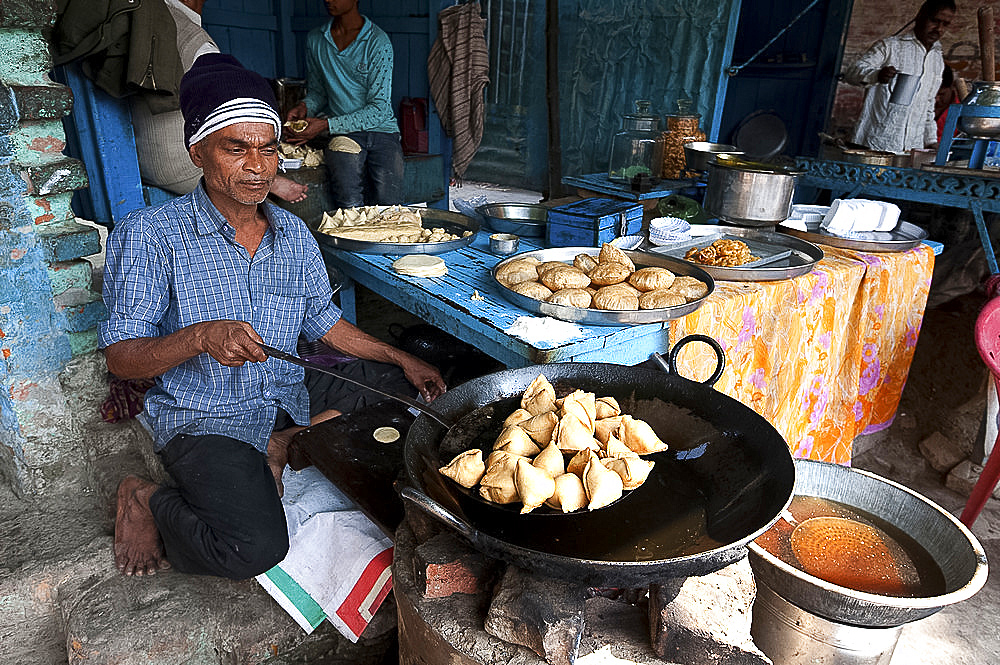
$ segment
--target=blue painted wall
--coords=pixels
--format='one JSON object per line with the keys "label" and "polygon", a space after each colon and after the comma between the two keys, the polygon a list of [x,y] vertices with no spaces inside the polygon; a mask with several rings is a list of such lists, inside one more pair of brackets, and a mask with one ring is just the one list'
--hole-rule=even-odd
{"label": "blue painted wall", "polygon": [[9,450],[1,456],[18,465],[23,457],[25,441],[19,425],[20,414],[26,404],[15,405],[15,400],[30,400],[31,389],[46,380],[57,376],[71,357],[69,341],[58,324],[48,273],[48,256],[34,229],[35,225],[25,199],[26,185],[15,165],[15,147],[10,135],[17,129],[19,117],[12,91],[0,82],[0,346],[4,351],[0,358],[0,444]]}
{"label": "blue painted wall", "polygon": [[[559,70],[562,173],[581,174],[606,171],[612,136],[620,129],[622,115],[633,110],[635,99],[651,99],[655,112],[664,114],[675,110],[677,98],[691,98],[708,134],[717,131],[726,90],[722,73],[729,62],[741,0],[697,2],[686,0],[563,0],[559,4]],[[490,31],[491,83],[487,90],[488,111],[486,133],[480,150],[470,168],[467,177],[541,189],[545,186],[547,130],[545,90],[545,0],[482,0]]]}
{"label": "blue painted wall", "polygon": [[[739,120],[756,109],[779,109],[789,128],[788,154],[808,153],[817,143],[816,135],[828,115],[843,33],[852,0],[824,0],[764,55],[765,59],[788,54],[805,55],[805,66],[755,65],[731,79],[724,73],[731,62],[742,63],[810,0],[560,0],[560,103],[564,175],[605,171],[611,138],[636,99],[650,99],[658,113],[670,113],[679,97],[692,98],[709,138],[728,139]],[[545,0],[479,0],[487,25],[491,67],[484,140],[466,177],[540,189],[546,184],[547,126],[545,102]],[[230,52],[267,77],[305,77],[303,47],[308,30],[328,20],[322,0],[208,0],[203,23],[223,51]],[[397,108],[403,96],[429,97],[425,62],[437,27],[436,13],[454,0],[361,0],[359,8],[389,34],[395,49],[393,100]],[[448,153],[448,144],[434,115],[429,123],[431,152]]]}

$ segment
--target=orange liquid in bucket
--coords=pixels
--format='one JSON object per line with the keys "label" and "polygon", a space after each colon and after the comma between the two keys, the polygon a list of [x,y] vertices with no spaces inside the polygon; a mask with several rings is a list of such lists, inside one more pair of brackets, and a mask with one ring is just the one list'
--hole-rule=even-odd
{"label": "orange liquid in bucket", "polygon": [[945,592],[944,576],[936,562],[920,544],[896,527],[875,516],[853,507],[828,499],[796,495],[788,508],[794,524],[780,518],[773,527],[756,539],[756,544],[780,560],[812,576],[842,587],[873,594],[898,597],[932,597]]}
{"label": "orange liquid in bucket", "polygon": [[792,551],[804,571],[814,576],[840,586],[871,593],[896,596],[906,595],[907,589],[896,561],[886,542],[884,533],[872,526],[853,520],[837,517],[816,517],[804,521],[795,528],[790,537]]}

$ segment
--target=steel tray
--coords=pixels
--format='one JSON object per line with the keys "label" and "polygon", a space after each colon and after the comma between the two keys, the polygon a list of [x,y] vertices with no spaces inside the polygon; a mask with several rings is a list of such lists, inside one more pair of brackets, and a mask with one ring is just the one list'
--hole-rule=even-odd
{"label": "steel tray", "polygon": [[438,254],[462,248],[470,244],[479,230],[479,223],[474,219],[460,213],[429,208],[411,208],[421,215],[423,228],[443,228],[448,232],[461,236],[466,230],[473,233],[467,237],[436,243],[392,243],[364,241],[342,238],[318,232],[314,233],[319,243],[339,249],[364,254],[398,255],[415,254]]}
{"label": "steel tray", "polygon": [[922,228],[902,220],[896,228],[888,232],[870,232],[855,234],[859,237],[847,238],[830,234],[820,229],[814,232],[810,231],[803,231],[781,226],[776,227],[781,233],[791,235],[807,241],[844,249],[873,252],[897,252],[906,251],[915,247],[928,237],[927,232]]}
{"label": "steel tray", "polygon": [[818,261],[824,257],[822,249],[810,242],[788,235],[751,228],[720,226],[717,233],[702,236],[681,244],[649,248],[645,251],[683,260],[684,254],[693,247],[705,247],[720,238],[743,240],[760,260],[741,266],[723,267],[690,262],[719,280],[734,281],[772,281],[792,278],[810,272]]}
{"label": "steel tray", "polygon": [[673,307],[645,310],[603,310],[565,306],[529,298],[508,288],[496,279],[497,271],[507,263],[520,258],[535,258],[541,262],[556,261],[571,263],[577,254],[586,253],[596,256],[599,250],[593,247],[561,247],[524,252],[507,258],[496,265],[493,270],[493,278],[502,295],[512,303],[531,312],[563,320],[586,325],[621,326],[662,322],[685,316],[696,310],[714,290],[714,281],[711,275],[694,264],[669,257],[635,251],[623,251],[635,264],[637,269],[643,267],[665,267],[678,275],[692,276],[706,283],[709,291],[702,298]]}

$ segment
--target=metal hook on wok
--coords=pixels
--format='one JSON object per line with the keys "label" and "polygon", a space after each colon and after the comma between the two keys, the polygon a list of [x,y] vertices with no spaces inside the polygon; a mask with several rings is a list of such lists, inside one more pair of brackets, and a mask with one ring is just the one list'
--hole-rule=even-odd
{"label": "metal hook on wok", "polygon": [[682,347],[693,342],[702,342],[708,344],[716,354],[717,364],[715,371],[706,379],[702,383],[712,386],[720,379],[725,368],[726,360],[725,352],[720,343],[712,337],[701,334],[691,334],[680,339],[666,354],[666,358],[656,351],[651,354],[652,359],[666,372],[681,376],[677,364],[677,358]]}

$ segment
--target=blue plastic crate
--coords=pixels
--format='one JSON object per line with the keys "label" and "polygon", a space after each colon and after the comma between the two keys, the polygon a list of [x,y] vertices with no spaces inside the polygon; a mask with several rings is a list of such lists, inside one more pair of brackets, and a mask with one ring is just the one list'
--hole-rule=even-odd
{"label": "blue plastic crate", "polygon": [[643,208],[641,203],[605,198],[587,198],[573,203],[553,208],[549,211],[546,238],[549,245],[556,246],[592,246],[597,247],[620,236],[639,234],[642,228]]}

